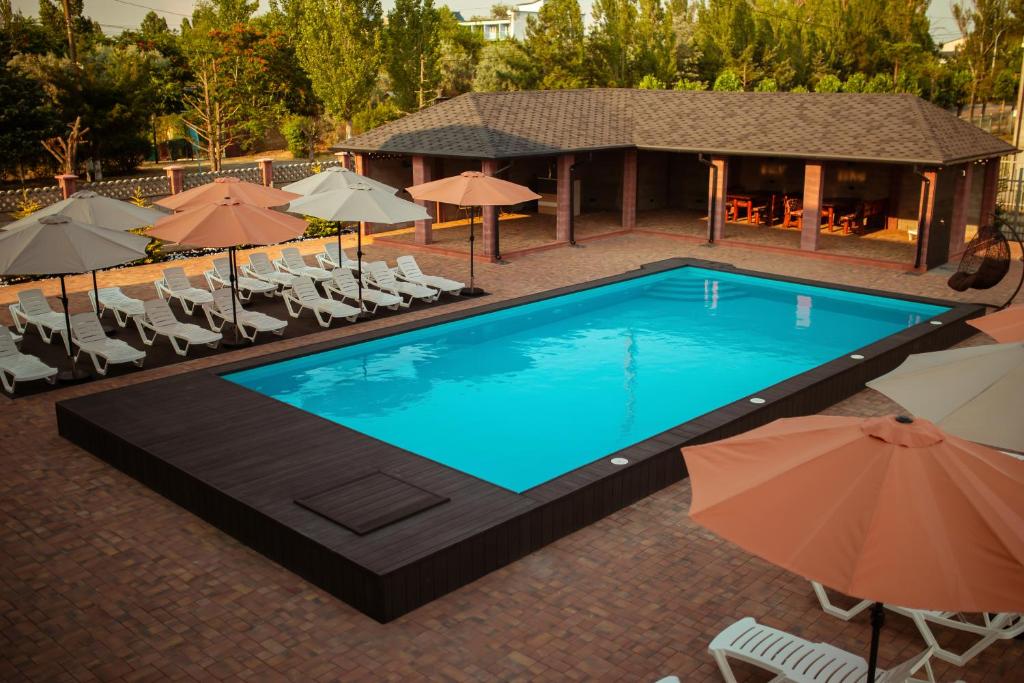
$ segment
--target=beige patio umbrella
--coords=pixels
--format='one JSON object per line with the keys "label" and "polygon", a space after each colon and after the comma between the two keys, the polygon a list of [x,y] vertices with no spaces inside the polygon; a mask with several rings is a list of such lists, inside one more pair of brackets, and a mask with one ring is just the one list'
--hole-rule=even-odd
{"label": "beige patio umbrella", "polygon": [[60,278],[61,290],[60,298],[64,310],[67,340],[66,349],[72,360],[72,370],[61,377],[65,380],[82,378],[88,375],[76,371],[71,350],[71,328],[65,279],[66,275],[82,273],[107,268],[145,257],[145,249],[151,240],[147,237],[79,222],[63,215],[38,216],[33,213],[16,228],[0,232],[0,275],[52,275]]}
{"label": "beige patio umbrella", "polygon": [[463,295],[473,296],[483,294],[482,290],[474,286],[474,252],[475,230],[474,223],[476,206],[508,206],[541,198],[527,187],[478,172],[468,171],[458,175],[406,188],[412,197],[417,200],[428,200],[470,207],[469,245],[470,265],[470,286],[462,291]]}
{"label": "beige patio umbrella", "polygon": [[889,397],[911,412],[934,422],[946,431],[966,439],[998,448],[1024,452],[1024,342],[996,344],[911,355],[897,369],[870,382],[866,385]]}
{"label": "beige patio umbrella", "polygon": [[283,213],[229,199],[224,199],[219,202],[211,203],[164,217],[148,230],[147,234],[166,241],[198,247],[215,248],[228,248],[233,322],[235,333],[234,345],[242,345],[238,335],[237,314],[237,268],[235,254],[237,245],[263,245],[281,242],[302,236],[306,228],[305,221]]}
{"label": "beige patio umbrella", "polygon": [[[64,215],[79,223],[90,224],[109,229],[126,231],[151,225],[167,214],[157,210],[138,206],[134,204],[105,196],[90,190],[81,190],[60,201],[40,209],[29,216],[4,227],[4,230],[13,230],[30,223],[37,218],[50,215]],[[91,272],[94,296],[98,305],[99,297],[96,270]],[[104,330],[109,334],[117,329],[104,325]]]}
{"label": "beige patio umbrella", "polygon": [[223,177],[201,186],[158,200],[155,204],[173,210],[185,210],[229,199],[243,203],[266,208],[285,205],[288,201],[298,198],[297,194],[258,184],[243,181],[235,177]]}
{"label": "beige patio umbrella", "polygon": [[1024,341],[1024,304],[1016,304],[992,314],[970,320],[968,324],[976,328],[1001,343]]}
{"label": "beige patio umbrella", "polygon": [[[315,193],[289,202],[286,211],[333,221],[371,222],[391,225],[429,218],[429,213],[422,206],[397,197],[391,191],[380,189],[377,185],[363,182],[354,182],[345,188]],[[357,282],[359,290],[360,308],[362,307],[362,273],[361,268],[362,246],[361,231],[357,234]],[[340,230],[338,240],[340,254]]]}
{"label": "beige patio umbrella", "polygon": [[398,193],[398,189],[362,175],[342,166],[332,166],[319,173],[307,177],[284,186],[280,189],[285,191],[305,196],[328,191],[348,189],[357,184],[365,184],[375,189],[392,194]]}
{"label": "beige patio umbrella", "polygon": [[690,517],[697,523],[771,563],[854,597],[874,601],[871,612],[872,637],[866,676],[855,680],[874,681],[884,602],[911,608],[959,612],[1018,612],[1024,607],[1024,463],[987,447],[949,435],[925,419],[902,416],[863,418],[818,415],[780,420],[719,442],[682,448],[693,489]]}

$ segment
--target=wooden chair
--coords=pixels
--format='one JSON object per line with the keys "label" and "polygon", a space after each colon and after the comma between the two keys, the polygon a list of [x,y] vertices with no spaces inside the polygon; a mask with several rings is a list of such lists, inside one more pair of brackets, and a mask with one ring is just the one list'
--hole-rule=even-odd
{"label": "wooden chair", "polygon": [[794,227],[799,230],[802,230],[803,212],[802,199],[798,198],[788,198],[784,200],[783,223],[783,227],[787,228]]}

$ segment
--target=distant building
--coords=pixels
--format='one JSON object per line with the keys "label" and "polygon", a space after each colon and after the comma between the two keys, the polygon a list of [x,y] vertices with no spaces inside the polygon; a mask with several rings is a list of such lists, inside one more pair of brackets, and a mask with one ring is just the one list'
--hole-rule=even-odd
{"label": "distant building", "polygon": [[521,40],[525,39],[529,18],[537,16],[545,0],[536,0],[533,2],[515,5],[511,7],[507,18],[493,18],[478,20],[460,21],[460,24],[482,34],[483,38],[489,41],[510,39]]}

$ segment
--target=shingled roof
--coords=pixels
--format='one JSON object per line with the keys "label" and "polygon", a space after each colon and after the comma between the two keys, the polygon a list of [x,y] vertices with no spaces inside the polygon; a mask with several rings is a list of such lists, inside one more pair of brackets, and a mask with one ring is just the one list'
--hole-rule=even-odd
{"label": "shingled roof", "polygon": [[662,91],[622,89],[586,89],[465,94],[379,127],[335,146],[337,150],[497,159],[619,148],[632,148],[699,153],[872,161],[940,166],[1013,153],[1012,145],[913,95]]}

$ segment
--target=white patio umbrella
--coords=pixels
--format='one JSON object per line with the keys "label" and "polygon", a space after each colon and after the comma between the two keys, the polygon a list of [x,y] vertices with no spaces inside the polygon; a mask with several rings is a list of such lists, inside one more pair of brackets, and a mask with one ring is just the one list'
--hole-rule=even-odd
{"label": "white patio umbrella", "polygon": [[[424,207],[414,203],[397,197],[366,182],[357,182],[346,188],[315,193],[292,201],[285,207],[286,211],[333,221],[353,221],[382,223],[390,225],[417,220],[425,220],[431,218]],[[362,281],[361,262],[362,252],[360,231],[357,237],[357,281],[359,289],[360,307],[362,306]]]}
{"label": "white patio umbrella", "polygon": [[1017,451],[1024,451],[1024,421],[1021,410],[1024,405],[1024,341],[971,347],[911,355],[897,369],[870,382],[866,386],[881,392],[914,414],[932,421],[948,432],[977,443]]}
{"label": "white patio umbrella", "polygon": [[18,227],[0,232],[0,275],[48,275],[60,277],[61,300],[65,315],[66,335],[66,349],[72,360],[72,370],[64,379],[78,378],[85,376],[76,372],[71,349],[71,328],[65,280],[66,275],[88,272],[123,264],[143,257],[150,238],[77,221],[60,214],[45,216],[33,215],[20,222]]}
{"label": "white patio umbrella", "polygon": [[358,184],[365,184],[378,190],[392,194],[398,193],[398,189],[359,174],[345,167],[336,166],[281,187],[286,191],[305,196],[328,191],[347,189]]}
{"label": "white patio umbrella", "polygon": [[[157,210],[138,206],[134,204],[105,196],[89,190],[80,190],[67,198],[38,210],[29,216],[4,227],[4,230],[14,230],[44,216],[55,215],[63,215],[79,223],[89,224],[109,229],[125,231],[140,228],[151,225],[167,214]],[[98,305],[99,299],[96,271],[91,271],[94,295]],[[112,328],[103,327],[109,333]]]}

